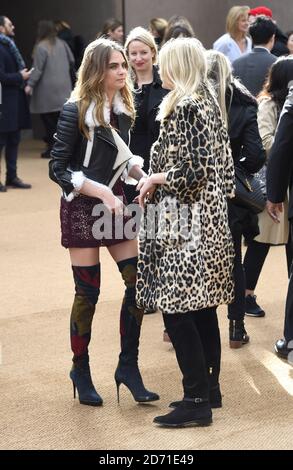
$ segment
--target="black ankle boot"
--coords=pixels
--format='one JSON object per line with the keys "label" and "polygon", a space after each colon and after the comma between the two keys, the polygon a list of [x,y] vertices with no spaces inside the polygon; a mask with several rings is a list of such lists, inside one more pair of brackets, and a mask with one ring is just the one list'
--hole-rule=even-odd
{"label": "black ankle boot", "polygon": [[245,329],[244,322],[243,320],[229,320],[229,332],[230,348],[239,348],[248,343],[249,341],[249,337]]}
{"label": "black ankle boot", "polygon": [[122,382],[132,393],[134,400],[140,403],[143,402],[150,402],[159,400],[159,395],[153,392],[147,390],[144,386],[140,372],[137,365],[124,365],[118,364],[115,374],[115,380],[117,388],[117,399],[119,404],[119,388]]}
{"label": "black ankle boot", "polygon": [[74,399],[76,396],[76,387],[78,391],[79,401],[82,404],[92,406],[101,406],[103,403],[101,396],[97,393],[94,386],[92,382],[90,371],[89,364],[88,362],[84,362],[80,364],[76,363],[70,372],[70,377],[73,383],[73,387]]}
{"label": "black ankle boot", "polygon": [[199,403],[194,401],[203,399],[187,399],[185,398],[174,410],[166,415],[162,416],[158,416],[154,418],[153,422],[162,426],[169,427],[184,427],[194,425],[203,426],[207,426],[212,423],[212,413],[210,405],[208,401],[203,401]]}
{"label": "black ankle boot", "polygon": [[[221,408],[222,406],[222,395],[221,393],[219,383],[218,385],[214,387],[209,390],[209,400],[211,408]],[[179,401],[174,401],[169,404],[169,408],[177,408],[182,402],[182,400],[177,400]]]}

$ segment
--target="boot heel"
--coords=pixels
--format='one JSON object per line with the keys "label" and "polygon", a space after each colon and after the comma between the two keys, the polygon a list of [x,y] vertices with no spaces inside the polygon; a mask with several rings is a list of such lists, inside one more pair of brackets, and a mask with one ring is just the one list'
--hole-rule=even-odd
{"label": "boot heel", "polygon": [[148,391],[144,386],[139,370],[137,365],[128,366],[124,366],[118,365],[114,377],[116,383],[117,391],[117,398],[119,404],[119,388],[121,383],[125,385],[131,393],[135,401],[141,403],[154,401],[159,400],[159,395],[153,392]]}
{"label": "boot heel", "polygon": [[120,382],[116,379],[115,379],[117,391],[117,400],[118,404],[120,403],[119,388],[121,384],[121,382]]}
{"label": "boot heel", "polygon": [[76,399],[76,388],[77,390],[80,404],[92,406],[100,406],[103,404],[103,400],[97,392],[92,382],[89,366],[90,365],[86,362],[78,366],[75,366],[70,372],[70,378],[73,384],[73,395]]}
{"label": "boot heel", "polygon": [[229,344],[230,346],[230,348],[235,349],[241,348],[243,346],[243,342],[241,341],[230,340]]}
{"label": "boot heel", "polygon": [[249,337],[245,329],[244,322],[243,320],[230,320],[229,323],[229,340],[230,348],[234,349],[238,349],[249,342]]}

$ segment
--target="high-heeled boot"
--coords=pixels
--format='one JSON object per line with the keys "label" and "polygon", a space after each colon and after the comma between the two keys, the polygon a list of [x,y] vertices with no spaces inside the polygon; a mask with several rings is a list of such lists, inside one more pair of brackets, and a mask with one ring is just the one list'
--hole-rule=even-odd
{"label": "high-heeled boot", "polygon": [[249,337],[245,329],[244,322],[243,320],[229,320],[229,338],[230,348],[234,348],[233,349],[241,347],[249,342]]}
{"label": "high-heeled boot", "polygon": [[84,357],[82,360],[75,362],[70,373],[70,377],[73,383],[73,391],[74,399],[76,396],[76,387],[77,389],[80,403],[85,405],[94,406],[100,406],[104,403],[101,397],[97,392],[92,382],[89,364],[88,360]]}
{"label": "high-heeled boot", "polygon": [[159,400],[159,395],[146,389],[143,382],[138,366],[138,353],[139,341],[143,312],[141,309],[137,308],[135,300],[135,290],[137,257],[133,257],[119,262],[117,264],[126,287],[120,315],[121,352],[119,356],[119,362],[115,374],[115,380],[117,388],[117,398],[119,403],[119,388],[122,382],[128,388],[137,402],[149,402]]}
{"label": "high-heeled boot", "polygon": [[91,337],[91,326],[100,289],[100,264],[94,266],[82,267],[72,266],[75,284],[76,293],[72,309],[70,321],[70,329],[71,347],[74,354],[73,359],[73,366],[70,372],[70,377],[73,383],[74,399],[77,387],[80,403],[92,406],[99,406],[104,402],[96,391],[92,382],[89,365],[88,347]]}

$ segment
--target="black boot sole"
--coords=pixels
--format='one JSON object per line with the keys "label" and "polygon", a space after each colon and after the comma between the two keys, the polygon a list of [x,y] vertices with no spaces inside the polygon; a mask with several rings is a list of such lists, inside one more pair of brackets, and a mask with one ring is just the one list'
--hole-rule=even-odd
{"label": "black boot sole", "polygon": [[98,407],[96,406],[102,406],[103,404],[103,402],[91,402],[80,400],[79,399],[79,403],[85,405]]}
{"label": "black boot sole", "polygon": [[198,419],[187,422],[173,424],[171,423],[163,423],[157,422],[154,418],[153,422],[161,427],[170,428],[181,428],[197,426],[198,427],[209,426],[213,422],[212,418],[204,418],[202,419]]}

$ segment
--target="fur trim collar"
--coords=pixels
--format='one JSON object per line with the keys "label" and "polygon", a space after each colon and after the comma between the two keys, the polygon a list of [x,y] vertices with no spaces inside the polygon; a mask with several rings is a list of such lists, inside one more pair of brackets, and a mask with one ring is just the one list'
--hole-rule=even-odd
{"label": "fur trim collar", "polygon": [[[121,114],[125,114],[129,116],[131,115],[127,109],[124,103],[120,92],[117,92],[114,97],[113,102],[113,109],[114,113],[118,115]],[[85,124],[90,128],[100,125],[95,116],[94,109],[95,111],[96,102],[92,101],[89,106],[86,113],[85,118]],[[106,123],[109,124],[110,122],[110,108],[108,99],[106,99],[104,107],[104,118]]]}

